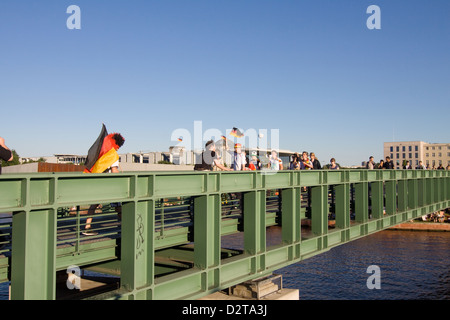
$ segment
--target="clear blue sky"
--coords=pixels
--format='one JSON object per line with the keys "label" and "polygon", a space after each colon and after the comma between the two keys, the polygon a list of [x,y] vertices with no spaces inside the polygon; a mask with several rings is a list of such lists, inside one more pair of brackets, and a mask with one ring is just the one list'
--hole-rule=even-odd
{"label": "clear blue sky", "polygon": [[[429,142],[450,142],[449,120],[450,102],[450,0],[383,1],[379,0],[304,1],[300,0],[180,0],[110,1],[90,0],[19,1],[1,0],[0,5],[0,103],[2,118],[0,133],[10,148],[16,149],[20,156],[47,156],[58,153],[85,154],[100,132],[104,122],[109,132],[120,131],[127,140],[120,153],[144,150],[166,150],[177,141],[171,141],[171,132],[182,127],[193,132],[194,121],[202,121],[203,130],[214,128],[224,132],[235,126],[244,129],[280,129],[280,149],[314,151],[324,165],[333,156],[343,165],[359,164],[373,154],[378,161],[383,155],[383,142],[417,140]],[[369,30],[366,25],[368,5],[377,4],[381,10],[381,30]],[[68,30],[66,7],[73,4],[81,8],[81,30]]]}

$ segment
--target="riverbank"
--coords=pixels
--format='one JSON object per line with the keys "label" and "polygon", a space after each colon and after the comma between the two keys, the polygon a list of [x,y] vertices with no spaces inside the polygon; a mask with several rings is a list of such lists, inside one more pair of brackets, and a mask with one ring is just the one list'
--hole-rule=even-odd
{"label": "riverbank", "polygon": [[414,231],[445,231],[450,232],[450,223],[445,222],[439,223],[441,222],[407,222],[395,226],[388,229],[389,230],[393,230]]}

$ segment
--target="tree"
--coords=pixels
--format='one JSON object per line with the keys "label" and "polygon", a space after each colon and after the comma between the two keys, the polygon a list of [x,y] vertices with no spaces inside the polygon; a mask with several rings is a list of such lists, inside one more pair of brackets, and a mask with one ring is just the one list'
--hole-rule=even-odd
{"label": "tree", "polygon": [[44,163],[47,161],[42,157],[41,157],[37,160],[30,160],[25,163]]}

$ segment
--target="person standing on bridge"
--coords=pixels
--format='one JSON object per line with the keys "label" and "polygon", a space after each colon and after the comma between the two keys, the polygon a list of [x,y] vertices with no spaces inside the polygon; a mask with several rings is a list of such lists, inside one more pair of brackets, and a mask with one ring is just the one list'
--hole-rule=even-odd
{"label": "person standing on bridge", "polygon": [[[0,137],[0,159],[4,160],[5,161],[12,161],[13,159],[13,154],[11,150],[5,145],[5,142],[4,138]],[[0,164],[0,175],[1,173],[1,162]]]}
{"label": "person standing on bridge", "polygon": [[329,169],[332,170],[339,170],[339,166],[336,163],[335,158],[331,158],[330,160],[330,164]]}
{"label": "person standing on bridge", "polygon": [[304,151],[302,152],[302,156],[300,164],[301,167],[299,168],[302,170],[308,170],[313,169],[313,165],[311,161],[308,158],[308,152]]}
{"label": "person standing on bridge", "polygon": [[235,149],[233,157],[233,163],[232,168],[236,171],[241,171],[246,170],[246,161],[245,152],[242,151],[242,146],[240,143],[236,143],[234,147]]}
{"label": "person standing on bridge", "polygon": [[250,160],[249,161],[249,169],[252,170],[261,170],[261,163],[259,159],[256,151],[252,151]]}
{"label": "person standing on bridge", "polygon": [[[101,133],[98,139],[90,149],[86,161],[86,166],[85,173],[119,173],[119,157],[117,153],[120,147],[124,144],[125,140],[120,133],[116,133],[108,134],[104,125],[103,126]],[[83,234],[89,236],[98,234],[91,230],[92,216],[97,208],[99,207],[99,204],[92,204],[88,210],[89,219],[87,218]],[[111,203],[111,205],[120,216],[121,212],[121,203]]]}
{"label": "person standing on bridge", "polygon": [[416,168],[416,170],[425,170],[426,168],[423,164],[423,163],[420,159],[419,164]]}
{"label": "person standing on bridge", "polygon": [[221,164],[217,153],[215,144],[213,140],[208,140],[205,145],[205,151],[201,155],[201,159],[197,160],[194,166],[194,170],[199,171],[211,171],[215,168],[225,171],[233,171]]}
{"label": "person standing on bridge", "polygon": [[269,157],[268,169],[276,171],[283,170],[283,165],[282,160],[278,157],[278,153],[276,150],[272,150],[271,154]]}
{"label": "person standing on bridge", "polygon": [[321,165],[319,161],[315,156],[315,153],[314,152],[310,152],[310,159],[313,166],[314,171],[315,170],[319,170],[321,169]]}
{"label": "person standing on bridge", "polygon": [[392,169],[390,170],[394,169],[394,164],[391,160],[389,156],[386,156],[386,162],[384,164],[384,168],[387,169]]}
{"label": "person standing on bridge", "polygon": [[297,152],[292,155],[291,154],[291,159],[289,169],[292,170],[299,170],[300,168],[299,158],[299,154]]}
{"label": "person standing on bridge", "polygon": [[409,161],[406,161],[405,166],[404,164],[403,169],[412,169],[412,168]]}
{"label": "person standing on bridge", "polygon": [[369,160],[366,165],[366,169],[373,170],[375,167],[374,158],[375,157],[371,156],[370,155]]}

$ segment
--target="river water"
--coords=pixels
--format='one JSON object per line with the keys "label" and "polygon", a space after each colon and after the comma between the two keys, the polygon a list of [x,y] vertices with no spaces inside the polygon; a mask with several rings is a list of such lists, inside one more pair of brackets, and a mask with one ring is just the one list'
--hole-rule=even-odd
{"label": "river water", "polygon": [[[281,269],[274,272],[283,276],[283,287],[299,289],[300,300],[440,300],[450,300],[450,232],[382,231],[377,233],[334,248],[327,252]],[[374,276],[373,272],[368,273],[368,268],[373,265],[378,266],[380,271],[379,276],[380,289],[369,289],[367,285],[368,278]],[[8,300],[8,284],[4,283],[0,285],[0,300]],[[280,231],[272,227],[271,232],[275,234]]]}

